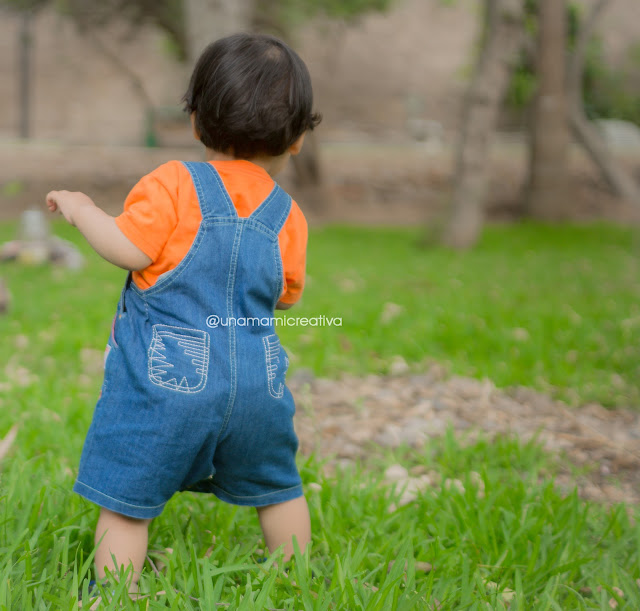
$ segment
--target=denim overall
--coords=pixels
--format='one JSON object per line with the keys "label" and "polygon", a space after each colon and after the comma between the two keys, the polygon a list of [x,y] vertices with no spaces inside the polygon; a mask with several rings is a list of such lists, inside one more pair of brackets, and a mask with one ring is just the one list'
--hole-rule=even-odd
{"label": "denim overall", "polygon": [[104,384],[83,449],[75,491],[104,508],[135,518],[151,518],[160,514],[166,502],[177,490],[189,490],[214,493],[219,499],[239,505],[262,506],[287,501],[303,495],[295,460],[298,443],[293,427],[294,401],[284,381],[288,362],[273,325],[273,311],[283,289],[283,273],[278,234],[289,214],[292,199],[276,184],[267,199],[247,218],[240,218],[213,165],[188,161],[187,166],[195,186],[203,220],[189,252],[176,268],[161,276],[153,286],[143,291],[128,279],[123,289],[107,350]]}

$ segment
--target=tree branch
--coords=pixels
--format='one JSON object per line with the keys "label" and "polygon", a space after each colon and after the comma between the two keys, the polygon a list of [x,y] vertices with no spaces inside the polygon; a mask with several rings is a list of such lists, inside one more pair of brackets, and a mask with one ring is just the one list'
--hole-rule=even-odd
{"label": "tree branch", "polygon": [[150,109],[155,105],[145,87],[141,78],[130,68],[128,64],[106,45],[99,37],[95,31],[81,31],[81,35],[97,50],[119,71],[126,76],[143,104],[146,110]]}

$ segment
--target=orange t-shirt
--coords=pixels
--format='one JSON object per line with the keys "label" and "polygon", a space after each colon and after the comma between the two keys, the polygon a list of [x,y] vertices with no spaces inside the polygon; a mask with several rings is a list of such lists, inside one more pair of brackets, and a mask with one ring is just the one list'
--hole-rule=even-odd
{"label": "orange t-shirt", "polygon": [[[188,169],[180,161],[170,161],[142,178],[130,192],[125,202],[123,213],[116,218],[117,225],[129,240],[153,261],[147,268],[133,273],[132,279],[140,289],[151,288],[161,275],[175,268],[187,254],[197,234],[202,218],[195,188]],[[274,181],[262,167],[245,160],[212,161],[240,217],[247,217],[268,197],[274,186]],[[278,236],[284,274],[284,289],[279,301],[289,304],[295,303],[300,297],[303,289],[305,273],[307,234],[307,224],[304,216],[296,202],[292,201],[291,211]]]}

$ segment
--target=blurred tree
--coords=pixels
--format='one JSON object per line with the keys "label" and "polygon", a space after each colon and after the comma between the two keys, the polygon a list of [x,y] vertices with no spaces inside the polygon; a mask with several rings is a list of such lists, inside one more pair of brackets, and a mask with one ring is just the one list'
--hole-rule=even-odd
{"label": "blurred tree", "polygon": [[463,123],[459,140],[456,149],[456,162],[450,219],[444,233],[444,243],[455,248],[468,248],[476,243],[484,222],[484,204],[486,196],[488,175],[489,141],[496,124],[501,102],[506,93],[512,66],[516,61],[523,37],[523,0],[484,0],[484,29],[479,56],[463,109]]}
{"label": "blurred tree", "polygon": [[[75,22],[80,33],[130,81],[133,89],[147,111],[148,121],[153,122],[154,105],[142,79],[119,55],[116,48],[100,36],[100,30],[111,21],[126,22],[129,27],[128,34],[133,35],[144,23],[152,23],[167,33],[179,60],[190,60],[190,65],[208,43],[220,37],[236,31],[251,30],[271,32],[295,46],[294,31],[298,25],[319,14],[351,21],[371,10],[386,10],[394,0],[0,0],[0,4],[22,9],[26,7],[52,5]],[[319,193],[323,182],[316,135],[310,132],[300,155],[294,158],[295,178],[298,187],[306,190],[309,203],[319,208],[325,200],[325,192]]]}
{"label": "blurred tree", "polygon": [[528,215],[542,220],[557,220],[563,217],[568,193],[568,161],[569,143],[565,78],[567,39],[567,13],[565,0],[538,0],[538,27],[537,62],[537,86],[532,119],[530,123],[530,159],[528,183],[525,196],[525,205]]}
{"label": "blurred tree", "polygon": [[106,59],[119,72],[128,80],[133,91],[144,108],[145,120],[144,142],[149,146],[156,146],[156,140],[154,126],[155,104],[145,85],[143,78],[123,59],[118,51],[118,41],[100,34],[105,26],[115,22],[126,25],[122,36],[123,40],[133,37],[145,23],[157,26],[167,34],[177,58],[183,61],[187,56],[187,40],[182,0],[52,0],[57,9],[74,22],[80,35]]}
{"label": "blurred tree", "polygon": [[395,0],[258,0],[254,0],[254,19],[258,20],[262,26],[276,34],[291,36],[292,31],[301,24],[317,16],[325,16],[329,18],[353,22],[369,12],[388,10]]}
{"label": "blurred tree", "polygon": [[47,4],[48,0],[0,0],[0,6],[21,12],[28,11],[33,11],[38,9]]}
{"label": "blurred tree", "polygon": [[152,120],[153,102],[144,85],[143,81],[119,55],[117,51],[117,45],[111,44],[102,39],[99,33],[104,26],[113,21],[127,24],[128,30],[124,36],[134,36],[141,26],[147,23],[154,24],[167,34],[176,56],[180,61],[187,58],[187,42],[182,0],[0,0],[0,5],[22,14],[22,24],[20,42],[20,67],[19,71],[20,85],[20,135],[25,138],[30,135],[29,124],[30,66],[29,53],[32,42],[30,28],[32,17],[36,10],[50,6],[69,18],[76,24],[79,33],[95,48],[120,72],[128,78],[134,91],[146,109],[148,120]]}
{"label": "blurred tree", "polygon": [[[494,128],[498,102],[504,93],[504,79],[493,76],[500,89],[488,90],[490,64],[494,63],[493,74],[506,78],[512,58],[523,51],[517,44],[525,44],[525,38],[517,34],[524,8],[534,17],[538,35],[535,82],[537,89],[534,117],[531,127],[530,176],[525,197],[530,215],[549,220],[562,219],[564,203],[568,200],[568,130],[569,126],[617,195],[640,205],[640,190],[632,177],[617,163],[598,132],[587,120],[583,105],[584,65],[587,46],[598,19],[611,0],[595,0],[588,18],[581,25],[574,9],[568,10],[565,0],[512,0],[508,11],[496,5],[507,0],[485,0],[487,18],[481,52],[465,105],[462,133],[457,150],[452,203],[452,214],[443,236],[444,243],[456,248],[466,248],[474,245],[482,229],[487,178],[488,138]],[[511,23],[511,37],[502,32],[503,44],[491,39],[500,37],[497,14]],[[532,84],[528,78],[518,84],[526,94]],[[567,65],[567,48],[574,48]],[[495,49],[502,49],[501,56]],[[567,24],[567,15],[572,17]]]}
{"label": "blurred tree", "polygon": [[188,52],[188,45],[183,0],[49,0],[60,12],[71,17],[82,30],[88,30],[97,31],[111,22],[117,21],[128,25],[128,31],[125,35],[133,36],[144,24],[151,24],[156,26],[168,35],[172,47],[178,60],[182,61],[186,60]]}
{"label": "blurred tree", "polygon": [[[535,69],[535,50],[529,52],[525,50],[511,85],[511,102],[523,107],[529,100],[529,92],[549,86],[540,81],[549,78],[555,65],[556,101],[560,95],[559,84],[566,82],[566,101],[560,104],[565,110],[547,118],[551,124],[559,122],[560,114],[566,114],[566,119],[577,141],[591,158],[612,190],[618,197],[633,202],[639,199],[638,187],[633,179],[617,161],[606,145],[600,133],[587,119],[587,107],[595,95],[594,72],[611,76],[604,65],[599,44],[592,44],[593,35],[598,21],[612,0],[597,0],[592,6],[586,17],[582,17],[582,8],[574,3],[569,3],[565,8],[566,32],[565,48],[570,50],[566,67],[566,79],[559,79],[559,71],[565,70],[565,65],[556,61],[560,49],[559,44],[555,54],[549,53],[546,59],[552,67],[552,71]],[[558,189],[558,195],[554,196],[547,192],[546,207],[539,179],[535,186],[535,171],[532,167],[531,176],[533,191],[526,194],[529,203],[528,212],[533,216],[550,219],[562,217],[562,185]],[[555,141],[558,145],[558,133],[565,139],[566,129],[554,128],[545,122],[548,127],[547,136],[542,136],[541,124],[532,133],[533,150],[531,160],[538,154],[538,166],[543,148],[549,149]],[[542,20],[538,21],[538,11],[541,0],[525,0],[529,18],[529,30],[536,31],[542,37]],[[545,182],[555,179],[565,182],[558,170],[566,163],[558,159],[547,164]],[[558,13],[552,26],[557,26],[561,19]],[[543,54],[548,43],[543,43],[540,48]],[[560,4],[556,4],[553,10],[559,11]],[[538,197],[538,206],[532,201]],[[544,109],[539,109],[537,114],[544,113]],[[558,39],[563,33],[556,32]],[[537,138],[544,140],[536,142]]]}
{"label": "blurred tree", "polygon": [[585,113],[583,99],[583,77],[587,48],[597,23],[606,8],[611,4],[611,0],[597,0],[577,35],[573,51],[568,68],[568,94],[570,113],[569,118],[572,131],[599,169],[609,185],[618,196],[632,203],[640,205],[640,191],[634,179],[620,165],[605,144],[600,134],[588,121]]}

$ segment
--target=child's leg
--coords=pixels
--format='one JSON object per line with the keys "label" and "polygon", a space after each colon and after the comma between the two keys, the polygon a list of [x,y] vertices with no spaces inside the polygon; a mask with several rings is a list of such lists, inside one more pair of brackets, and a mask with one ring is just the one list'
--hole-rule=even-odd
{"label": "child's leg", "polygon": [[[137,591],[137,583],[146,557],[148,541],[148,526],[151,520],[145,520],[130,518],[102,508],[96,529],[95,542],[98,546],[95,556],[95,562],[98,579],[103,579],[105,575],[105,566],[117,574],[122,566],[126,568],[129,564],[133,564],[133,573],[130,591]],[[114,566],[113,555],[116,561]]]}
{"label": "child's leg", "polygon": [[293,539],[295,535],[299,548],[303,552],[311,540],[311,530],[309,512],[306,500],[304,496],[286,502],[257,508],[259,519],[267,547],[271,553],[284,544],[284,557],[286,562],[293,554]]}

